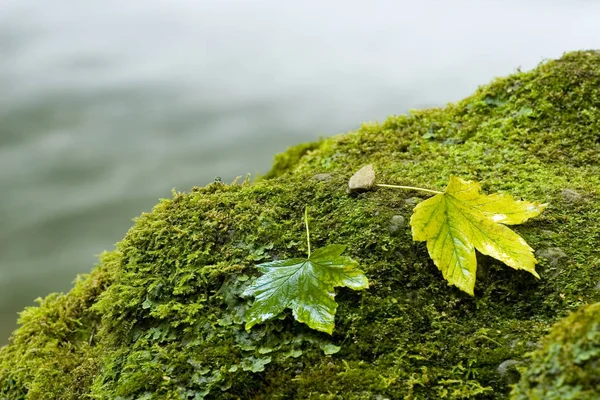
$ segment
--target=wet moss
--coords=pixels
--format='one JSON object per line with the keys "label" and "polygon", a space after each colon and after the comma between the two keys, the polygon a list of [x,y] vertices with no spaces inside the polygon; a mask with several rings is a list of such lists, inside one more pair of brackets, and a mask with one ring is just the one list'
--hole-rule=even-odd
{"label": "wet moss", "polygon": [[[96,269],[66,294],[48,296],[38,307],[25,310],[9,345],[0,351],[0,398],[80,398],[85,395],[98,399],[277,399],[292,398],[323,399],[508,399],[511,384],[498,370],[499,364],[512,359],[527,367],[529,353],[557,320],[583,305],[600,301],[597,243],[600,239],[600,160],[600,52],[573,52],[530,71],[496,80],[465,100],[443,108],[417,111],[283,153],[266,180],[229,185],[216,183],[161,201],[150,213],[142,214],[114,251],[105,255]],[[536,249],[560,248],[566,256],[556,260],[539,256],[541,281],[522,271],[516,271],[481,255],[474,298],[448,286],[428,256],[424,244],[412,242],[409,226],[391,233],[388,225],[393,216],[411,217],[415,193],[382,189],[353,196],[346,194],[346,182],[355,170],[368,163],[374,163],[381,182],[442,189],[451,174],[482,182],[484,189],[551,204],[540,218],[513,228]],[[310,331],[287,315],[244,332],[244,314],[252,300],[238,296],[256,274],[255,263],[307,254],[301,216],[308,204],[311,211],[311,236],[314,248],[333,243],[348,244],[347,254],[358,261],[372,283],[367,291],[338,290],[336,328],[332,336]],[[331,343],[342,347],[337,354],[326,355],[321,348]],[[576,202],[562,190],[572,189],[581,195]],[[309,179],[317,174],[328,174],[324,180]]]}
{"label": "wet moss", "polygon": [[301,143],[288,148],[285,152],[275,155],[271,169],[261,178],[266,179],[270,179],[275,178],[288,171],[298,164],[302,157],[310,151],[318,147],[321,141],[317,142]]}
{"label": "wet moss", "polygon": [[592,400],[600,398],[600,302],[591,305],[585,306],[558,323],[553,327],[551,333],[543,340],[542,347],[533,354],[531,363],[525,371],[511,398],[515,400],[525,399],[570,400]]}
{"label": "wet moss", "polygon": [[112,273],[117,267],[119,256],[117,252],[105,253],[101,258],[101,263],[91,274],[78,277],[72,290],[67,294],[54,293],[43,299],[38,299],[39,306],[28,308],[22,312],[19,321],[20,326],[13,334],[10,345],[0,349],[0,399],[55,399],[76,400],[85,397],[94,378],[99,372],[102,348],[97,345],[97,331],[101,317],[90,309],[100,293],[104,291],[112,280]]}

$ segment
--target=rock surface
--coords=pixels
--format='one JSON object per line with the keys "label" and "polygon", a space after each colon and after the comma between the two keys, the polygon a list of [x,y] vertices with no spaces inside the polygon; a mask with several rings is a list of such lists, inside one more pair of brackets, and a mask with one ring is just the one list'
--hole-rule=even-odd
{"label": "rock surface", "polygon": [[[50,295],[20,315],[20,327],[0,353],[0,399],[289,399],[507,399],[512,389],[497,367],[512,359],[525,371],[512,395],[515,399],[596,398],[599,342],[591,317],[594,305],[574,314],[545,340],[539,353],[530,360],[531,343],[538,343],[555,323],[574,309],[600,301],[598,260],[600,192],[600,142],[600,52],[574,52],[530,70],[493,81],[465,100],[444,108],[416,111],[315,143],[299,145],[276,157],[273,169],[261,181],[236,185],[214,184],[161,201],[150,213],[142,214],[115,249],[103,255],[94,271],[78,279],[70,293]],[[504,192],[519,198],[551,204],[538,219],[513,227],[534,249],[561,248],[569,257],[569,263],[549,274],[540,268],[541,280],[479,254],[477,263],[487,272],[478,279],[473,298],[448,285],[430,259],[423,243],[413,243],[409,228],[390,233],[389,224],[394,215],[410,215],[413,207],[405,201],[415,193],[399,190],[368,191],[351,197],[343,189],[357,167],[377,162],[378,174],[393,183],[395,176],[412,186],[444,189],[450,175],[480,181],[487,193]],[[337,289],[336,327],[332,336],[311,331],[287,314],[244,331],[244,314],[253,301],[239,296],[257,274],[256,263],[306,255],[302,216],[306,205],[311,209],[311,236],[314,248],[333,243],[347,244],[346,254],[357,260],[372,284],[365,292]],[[585,200],[575,204],[565,200],[562,190],[572,186]],[[331,174],[331,179],[315,182],[314,174]],[[422,138],[435,125],[435,137]],[[576,327],[573,335],[561,327]]]}

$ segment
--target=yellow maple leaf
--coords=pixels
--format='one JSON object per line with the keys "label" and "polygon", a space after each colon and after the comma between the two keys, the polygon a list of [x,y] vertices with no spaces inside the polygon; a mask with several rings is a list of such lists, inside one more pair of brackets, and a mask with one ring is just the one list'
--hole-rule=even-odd
{"label": "yellow maple leaf", "polygon": [[479,183],[466,181],[452,175],[445,192],[438,194],[416,206],[410,222],[412,227],[414,241],[426,241],[429,254],[448,282],[469,294],[473,295],[477,267],[475,249],[486,255],[493,257],[513,268],[527,271],[539,278],[535,268],[536,261],[532,249],[525,240],[505,225],[519,224],[540,214],[547,204],[515,200],[509,196],[501,194],[486,195],[480,193],[481,187]]}

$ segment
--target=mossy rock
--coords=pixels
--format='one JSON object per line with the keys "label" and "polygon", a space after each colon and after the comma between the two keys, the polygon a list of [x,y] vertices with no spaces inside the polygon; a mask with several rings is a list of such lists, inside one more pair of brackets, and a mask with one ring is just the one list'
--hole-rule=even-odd
{"label": "mossy rock", "polygon": [[[267,177],[257,182],[227,185],[216,183],[162,201],[149,213],[141,215],[114,251],[105,254],[92,273],[79,279],[70,293],[51,295],[23,312],[9,345],[0,350],[0,398],[17,399],[290,399],[509,399],[512,381],[498,368],[508,362],[527,368],[530,353],[555,322],[580,306],[600,301],[600,259],[597,246],[600,241],[600,52],[573,52],[530,71],[498,79],[459,103],[390,118],[382,123],[290,150]],[[487,192],[498,192],[550,204],[540,217],[514,228],[538,252],[540,281],[527,272],[514,270],[488,257],[480,256],[474,298],[447,284],[429,257],[424,243],[413,243],[409,226],[390,228],[393,221],[409,219],[416,201],[414,192],[381,189],[355,195],[345,193],[349,177],[361,166],[374,163],[380,182],[443,189],[451,174],[481,182]],[[295,322],[289,313],[244,331],[244,314],[253,300],[238,296],[257,274],[255,263],[306,255],[302,216],[305,206],[310,207],[312,247],[336,243],[349,245],[346,254],[359,261],[372,285],[362,293],[338,288],[336,326],[332,337]]]}
{"label": "mossy rock", "polygon": [[512,399],[517,400],[592,400],[600,398],[600,302],[582,308],[555,325],[548,337],[544,339],[542,347],[534,353],[530,364],[516,387]]}

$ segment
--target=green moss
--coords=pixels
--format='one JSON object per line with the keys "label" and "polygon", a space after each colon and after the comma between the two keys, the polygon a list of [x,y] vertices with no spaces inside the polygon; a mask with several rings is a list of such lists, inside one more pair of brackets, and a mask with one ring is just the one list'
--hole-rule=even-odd
{"label": "green moss", "polygon": [[301,143],[288,148],[286,152],[278,154],[274,157],[273,165],[269,172],[263,176],[263,179],[270,179],[278,177],[287,172],[292,171],[294,167],[298,164],[303,156],[312,150],[317,149],[321,142],[317,142]]}
{"label": "green moss", "polygon": [[512,395],[512,399],[581,400],[590,400],[597,399],[600,395],[600,302],[583,307],[555,325],[549,335],[544,340],[541,348],[533,354],[532,361]]}
{"label": "green moss", "polygon": [[[0,351],[0,398],[80,398],[85,395],[97,399],[275,399],[296,398],[319,399],[507,399],[511,384],[497,369],[506,360],[528,363],[527,354],[558,319],[582,305],[600,301],[597,243],[600,239],[600,161],[600,97],[600,52],[575,52],[527,72],[494,81],[465,100],[442,109],[418,111],[296,149],[281,155],[268,179],[237,185],[211,184],[160,202],[151,213],[143,214],[113,252],[104,255],[99,266],[67,295],[51,295],[37,307],[25,310],[9,345]],[[481,181],[485,190],[551,203],[539,219],[513,228],[536,249],[560,247],[567,255],[559,260],[539,259],[540,281],[526,272],[512,270],[492,259],[480,256],[475,298],[447,285],[429,258],[424,244],[413,242],[408,226],[392,234],[388,226],[394,214],[410,218],[415,193],[382,189],[350,197],[345,190],[348,179],[356,169],[373,162],[382,182],[443,189],[450,174]],[[289,316],[254,327],[249,334],[243,330],[244,314],[252,301],[238,296],[257,273],[253,266],[262,261],[306,255],[301,214],[307,204],[311,210],[311,237],[314,248],[333,243],[348,244],[347,254],[360,262],[372,285],[366,292],[338,289],[336,327],[333,336],[310,331]],[[337,354],[327,355],[320,349],[330,343],[342,347]],[[566,187],[581,193],[577,202],[561,193]],[[327,173],[327,179],[311,179],[314,175]]]}
{"label": "green moss", "polygon": [[99,295],[110,284],[112,272],[117,268],[119,257],[117,252],[103,254],[100,265],[90,274],[78,278],[73,289],[67,294],[52,294],[43,299],[38,299],[39,307],[31,307],[22,312],[19,321],[20,327],[14,332],[10,345],[0,350],[0,399],[41,399],[52,398],[70,400],[80,399],[87,394],[92,381],[99,372],[102,348],[97,345],[97,331],[100,321],[99,315],[89,310]]}

